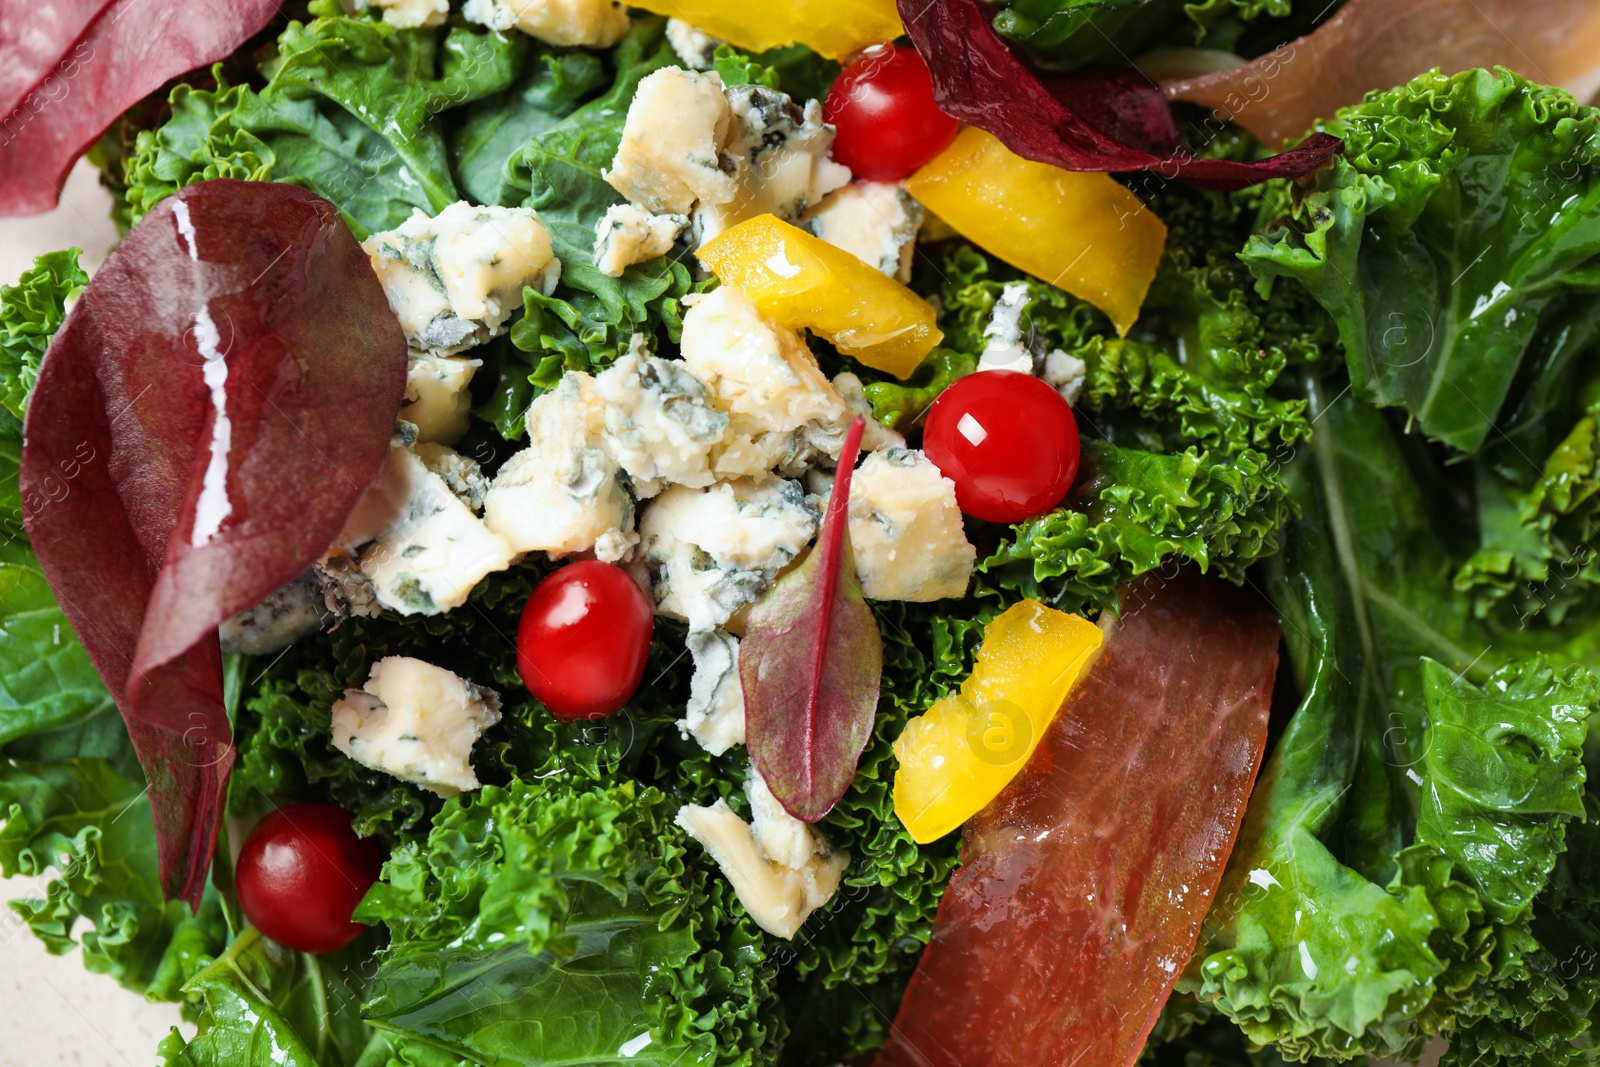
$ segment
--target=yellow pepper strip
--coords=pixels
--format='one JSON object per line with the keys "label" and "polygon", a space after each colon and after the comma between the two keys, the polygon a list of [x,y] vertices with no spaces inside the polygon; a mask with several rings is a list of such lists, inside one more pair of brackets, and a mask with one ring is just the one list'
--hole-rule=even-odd
{"label": "yellow pepper strip", "polygon": [[769,214],[743,221],[700,247],[697,256],[723,283],[741,291],[766,317],[792,328],[806,327],[831,342],[841,353],[903,379],[909,376],[942,338],[933,308],[907,287],[870,266],[857,257]]}
{"label": "yellow pepper strip", "polygon": [[1077,680],[1084,674],[1102,644],[1102,630],[1086,620],[1026,599],[1008,609],[987,626],[975,668],[956,693],[936,701],[926,713],[910,720],[892,747],[899,762],[893,786],[895,812],[917,843],[931,842],[954,830],[992,801],[1025,765]]}
{"label": "yellow pepper strip", "polygon": [[992,135],[975,127],[966,127],[945,151],[911,176],[905,184],[910,194],[966,238],[1008,263],[1097,306],[1109,315],[1123,336],[1136,320],[1159,263],[1168,230],[1134,193],[1104,173],[1073,172],[1018,157]]}
{"label": "yellow pepper strip", "polygon": [[750,51],[760,52],[797,42],[829,58],[842,59],[866,47],[893,40],[904,33],[895,0],[784,0],[777,2],[747,0],[630,0],[630,5],[683,20],[713,36]]}

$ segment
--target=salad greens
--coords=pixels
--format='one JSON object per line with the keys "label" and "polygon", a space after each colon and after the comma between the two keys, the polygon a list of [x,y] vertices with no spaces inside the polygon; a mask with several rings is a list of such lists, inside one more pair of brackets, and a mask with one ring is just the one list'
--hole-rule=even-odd
{"label": "salad greens", "polygon": [[[151,998],[179,1001],[198,1032],[162,1043],[167,1064],[363,1067],[602,1062],[620,1052],[643,1064],[833,1064],[877,1049],[925,944],[961,843],[916,844],[893,813],[894,737],[970,672],[985,623],[1024,596],[1073,612],[1117,611],[1119,584],[1183,563],[1263,591],[1282,618],[1286,648],[1267,763],[1199,944],[1146,1054],[1156,1063],[1239,1067],[1416,1056],[1437,1035],[1452,1066],[1593,1063],[1600,998],[1600,794],[1589,727],[1600,700],[1600,384],[1598,111],[1503,70],[1423,75],[1321,123],[1347,150],[1314,179],[1225,194],[1147,181],[1139,189],[1171,234],[1139,323],[1123,338],[1100,311],[957,240],[925,244],[911,285],[936,303],[945,341],[906,382],[849,362],[817,342],[823,369],[856,373],[879,421],[914,438],[939,391],[976,369],[1001,295],[1021,284],[1025,345],[1081,360],[1082,476],[1062,508],[1011,528],[968,520],[980,563],[963,600],[868,603],[884,643],[877,717],[848,790],[817,826],[850,859],[837,894],[790,943],[756,927],[718,868],[672,819],[681,804],[723,802],[748,817],[745,750],[712,755],[679,733],[691,679],[682,625],[660,618],[642,688],[603,723],[558,723],[521,687],[514,638],[522,605],[552,565],[535,555],[480,582],[465,607],[434,617],[354,617],[273,657],[229,657],[226,689],[237,752],[227,803],[237,825],[295,799],[337,803],[391,852],[359,915],[374,931],[340,952],[316,958],[282,948],[241,921],[223,855],[197,914],[161,898],[145,782],[115,706],[53,598],[20,525],[21,418],[45,348],[86,279],[74,250],[46,255],[0,298],[0,874],[56,872],[45,899],[11,906],[52,953],[80,945],[86,965]],[[609,277],[590,264],[595,221],[622,198],[604,179],[640,80],[677,60],[662,20],[641,18],[614,49],[565,48],[464,23],[404,30],[317,0],[267,48],[175,85],[164,110],[106,164],[131,221],[179,189],[217,176],[298,184],[334,202],[360,237],[458,201],[539,209],[564,266],[552,294],[527,289],[509,334],[475,350],[474,424],[459,448],[492,470],[514,449],[528,404],[570,372],[603,370],[641,336],[657,355],[672,355],[697,278],[683,247]],[[503,718],[473,752],[482,789],[449,801],[351,760],[332,745],[330,706],[389,655],[415,655],[504,693]],[[1257,52],[1308,28],[1326,6],[1278,0],[1012,0],[994,24],[1045,64],[1069,70],[1181,43]],[[722,45],[713,60],[724,81],[817,96],[839,69],[799,47],[753,56]],[[1248,138],[1221,137],[1206,152],[1241,164],[1266,154]]]}

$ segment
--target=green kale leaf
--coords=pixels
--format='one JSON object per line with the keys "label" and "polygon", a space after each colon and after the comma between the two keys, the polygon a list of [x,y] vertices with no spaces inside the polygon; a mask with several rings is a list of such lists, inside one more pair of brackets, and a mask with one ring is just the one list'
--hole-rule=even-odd
{"label": "green kale leaf", "polygon": [[66,303],[88,284],[88,277],[78,264],[81,250],[74,248],[38,256],[31,267],[22,273],[16,285],[0,287],[0,406],[18,421],[23,418],[28,398],[48,344],[66,316]]}
{"label": "green kale leaf", "polygon": [[735,903],[726,881],[671,822],[676,805],[658,790],[629,783],[598,789],[558,774],[537,782],[515,782],[447,803],[425,844],[400,847],[357,915],[388,924],[393,940],[381,952],[364,1014],[375,1024],[476,1063],[598,1062],[622,1055],[644,1064],[743,1064],[767,1061],[781,1036],[771,972],[760,934]]}
{"label": "green kale leaf", "polygon": [[[1526,395],[1559,393],[1600,317],[1594,294],[1600,286],[1600,111],[1579,106],[1564,90],[1533,85],[1502,69],[1423,75],[1403,87],[1377,94],[1318,127],[1345,139],[1346,150],[1302,197],[1278,185],[1282,220],[1248,243],[1242,255],[1266,293],[1280,276],[1305,286],[1337,322],[1356,394],[1379,406],[1402,406],[1427,436],[1470,454],[1484,445],[1502,412],[1544,407]],[[1522,372],[1526,363],[1538,373],[1531,381]]]}

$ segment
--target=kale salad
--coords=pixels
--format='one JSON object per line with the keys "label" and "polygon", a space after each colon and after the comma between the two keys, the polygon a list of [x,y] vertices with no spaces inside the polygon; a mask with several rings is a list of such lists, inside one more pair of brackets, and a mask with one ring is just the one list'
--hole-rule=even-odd
{"label": "kale salad", "polygon": [[98,167],[122,240],[91,279],[77,249],[45,250],[0,301],[0,874],[49,875],[45,896],[9,904],[31,935],[145,999],[178,1003],[187,1023],[149,1052],[171,1067],[497,1067],[592,1064],[938,1067],[1266,1067],[1434,1058],[1450,1067],[1600,1063],[1600,784],[1587,781],[1600,733],[1600,108],[1600,15],[1575,0],[899,0],[376,0],[203,5],[0,1],[0,215],[46,211],[81,156]]}

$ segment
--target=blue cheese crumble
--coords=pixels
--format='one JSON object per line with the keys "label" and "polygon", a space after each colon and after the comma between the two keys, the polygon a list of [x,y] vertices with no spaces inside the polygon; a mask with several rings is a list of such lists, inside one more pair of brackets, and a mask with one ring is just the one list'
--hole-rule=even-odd
{"label": "blue cheese crumble", "polygon": [[820,369],[800,333],[766,319],[747,298],[731,287],[721,287],[695,301],[684,317],[681,344],[683,362],[710,390],[717,408],[729,416],[728,431],[714,458],[714,470],[721,476],[756,475],[775,470],[784,474],[797,474],[819,456],[837,456],[853,412]]}
{"label": "blue cheese crumble", "polygon": [[908,449],[891,449],[870,455],[853,476],[849,505],[849,533],[864,596],[877,600],[929,601],[964,596],[976,561],[976,549],[966,538],[954,486],[922,452]]}
{"label": "blue cheese crumble", "polygon": [[634,203],[611,206],[596,227],[594,262],[601,272],[611,277],[621,277],[628,266],[664,255],[671,250],[679,235],[689,224],[689,217],[678,214],[652,214]]}
{"label": "blue cheese crumble", "polygon": [[363,689],[349,689],[331,708],[332,745],[360,764],[449,797],[480,786],[469,760],[473,746],[486,730],[501,720],[500,694],[466,680],[449,671],[419,659],[391,655],[373,664]]}
{"label": "blue cheese crumble", "polygon": [[555,46],[610,48],[627,33],[630,23],[626,8],[615,0],[467,0],[462,9],[463,16],[469,21],[503,32],[513,29]]}
{"label": "blue cheese crumble", "polygon": [[738,187],[735,162],[723,153],[733,129],[733,117],[718,74],[697,73],[669,67],[653,72],[641,80],[626,116],[618,150],[611,167],[602,177],[624,196],[653,214],[688,214],[699,200],[722,203],[732,199]]}
{"label": "blue cheese crumble", "polygon": [[419,209],[397,229],[375,234],[362,242],[413,351],[440,356],[451,355],[503,333],[511,314],[522,307],[524,285],[550,296],[562,271],[547,230],[533,209],[474,206],[462,200],[431,218]]}
{"label": "blue cheese crumble", "polygon": [[916,239],[924,217],[922,206],[897,183],[855,182],[834,191],[806,215],[803,221],[805,228],[821,239],[850,253],[881,272],[902,282],[909,282]]}
{"label": "blue cheese crumble", "polygon": [[651,357],[637,334],[632,349],[594,379],[594,391],[603,408],[603,447],[628,476],[634,493],[640,500],[655,496],[671,483],[701,489],[715,481],[710,459],[711,450],[721,443],[729,424],[729,416],[715,407],[709,389],[679,361]]}
{"label": "blue cheese crumble", "polygon": [[760,598],[780,572],[804,551],[817,532],[821,513],[798,482],[770,477],[720,482],[702,490],[673,485],[644,507],[639,524],[640,554],[649,573],[657,612],[687,621],[691,631],[711,630],[723,626],[742,608]]}
{"label": "blue cheese crumble", "polygon": [[540,551],[559,556],[592,550],[602,559],[614,562],[624,557],[633,543],[633,502],[622,481],[618,464],[602,442],[606,413],[592,376],[576,370],[565,375],[556,388],[534,400],[525,418],[530,444],[507,460],[497,473],[485,497],[485,522],[518,553]]}
{"label": "blue cheese crumble", "polygon": [[734,746],[745,743],[745,705],[738,664],[739,643],[737,638],[722,630],[690,631],[686,643],[694,665],[685,717],[676,723],[685,738],[693,738],[704,749],[714,755],[721,755]]}
{"label": "blue cheese crumble", "polygon": [[[514,554],[505,540],[491,531],[451,487],[451,483],[410,449],[393,449],[377,481],[357,507],[353,520],[365,525],[382,530],[360,553],[360,570],[371,580],[378,604],[402,614],[436,614],[461,606],[481,578],[509,566]],[[342,541],[364,537],[348,524]],[[441,464],[440,453],[434,453],[434,464]]]}

